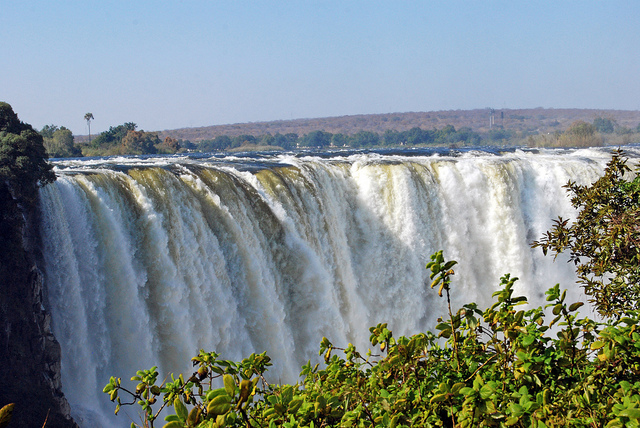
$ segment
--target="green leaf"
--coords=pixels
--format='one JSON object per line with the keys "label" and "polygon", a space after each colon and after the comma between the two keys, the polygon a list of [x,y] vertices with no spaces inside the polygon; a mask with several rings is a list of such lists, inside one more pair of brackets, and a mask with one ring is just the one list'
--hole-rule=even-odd
{"label": "green leaf", "polygon": [[231,397],[235,396],[235,382],[233,376],[229,375],[230,374],[225,374],[223,377],[224,387],[227,394]]}
{"label": "green leaf", "polygon": [[163,428],[184,428],[184,423],[177,421],[172,421],[168,423],[164,425],[163,424]]}
{"label": "green leaf", "polygon": [[462,387],[459,392],[464,395],[467,396],[474,394],[476,392],[473,388],[467,387]]}
{"label": "green leaf", "polygon": [[636,408],[626,408],[618,413],[619,418],[621,416],[627,417],[631,419],[640,419],[640,409]]}
{"label": "green leaf", "polygon": [[505,424],[506,426],[510,426],[514,425],[518,423],[519,419],[518,417],[510,417],[506,419]]}
{"label": "green leaf", "polygon": [[220,395],[215,398],[209,403],[207,407],[207,411],[208,415],[219,415],[227,413],[231,407],[230,403],[231,399],[228,395]]}
{"label": "green leaf", "polygon": [[514,403],[512,403],[509,407],[511,415],[517,418],[524,414],[524,408],[518,404]]}
{"label": "green leaf", "polygon": [[196,426],[199,420],[201,412],[201,409],[198,407],[193,407],[189,413],[187,420],[187,426],[192,427]]}
{"label": "green leaf", "polygon": [[622,380],[624,381],[619,382],[619,386],[626,392],[627,391],[631,388],[632,385],[627,381]]}
{"label": "green leaf", "polygon": [[295,399],[293,399],[289,404],[289,411],[291,414],[295,414],[299,409],[305,400],[297,398]]}
{"label": "green leaf", "polygon": [[452,386],[451,391],[453,394],[457,394],[459,392],[465,387],[465,383],[461,382],[457,382],[459,383],[456,383]]}
{"label": "green leaf", "polygon": [[442,322],[444,323],[441,323],[437,324],[435,328],[438,330],[451,330],[451,325],[448,323]]}
{"label": "green leaf", "polygon": [[540,406],[537,402],[533,401],[530,401],[525,404],[525,410],[527,413],[531,413],[540,407]]}
{"label": "green leaf", "polygon": [[444,337],[442,338],[448,339],[452,334],[452,330],[450,329],[446,330],[444,330],[439,333],[438,337]]}
{"label": "green leaf", "polygon": [[286,385],[282,390],[282,400],[283,404],[288,405],[291,401],[293,398],[293,387],[289,385]]}
{"label": "green leaf", "polygon": [[188,412],[186,406],[181,402],[180,398],[176,398],[174,402],[174,408],[178,417],[181,419],[179,420],[186,422],[188,416]]}
{"label": "green leaf", "polygon": [[495,390],[490,384],[486,384],[480,389],[479,394],[480,392],[480,397],[485,400],[491,397],[495,391]]}
{"label": "green leaf", "polygon": [[435,403],[445,401],[447,398],[448,393],[441,393],[443,394],[438,394],[433,396],[430,400],[430,403]]}
{"label": "green leaf", "polygon": [[225,388],[220,388],[218,389],[212,390],[208,392],[207,391],[206,398],[209,402],[210,401],[214,399],[216,397],[220,395],[227,395],[226,390]]}
{"label": "green leaf", "polygon": [[431,286],[431,288],[433,288],[439,284],[442,280],[442,277],[437,277],[436,279],[432,281]]}
{"label": "green leaf", "polygon": [[443,270],[447,270],[447,271],[457,264],[457,261],[452,261],[454,260],[450,261],[449,261],[444,265]]}
{"label": "green leaf", "polygon": [[536,337],[534,335],[530,334],[531,335],[527,335],[522,338],[522,345],[526,347],[531,345],[535,341]]}
{"label": "green leaf", "polygon": [[569,306],[569,311],[572,312],[583,306],[585,304],[582,302],[575,302]]}

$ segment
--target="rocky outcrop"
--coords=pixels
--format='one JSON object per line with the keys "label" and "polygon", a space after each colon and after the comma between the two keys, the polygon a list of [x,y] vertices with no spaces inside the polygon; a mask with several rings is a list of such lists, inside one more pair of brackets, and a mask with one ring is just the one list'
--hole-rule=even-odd
{"label": "rocky outcrop", "polygon": [[61,349],[51,330],[51,316],[45,309],[45,300],[42,275],[36,264],[38,235],[33,212],[27,213],[19,208],[5,187],[0,192],[0,211],[2,223],[0,227],[0,407],[9,403],[16,403],[10,427],[41,427],[46,423],[45,427],[78,427],[70,416],[69,406],[62,392],[60,373]]}

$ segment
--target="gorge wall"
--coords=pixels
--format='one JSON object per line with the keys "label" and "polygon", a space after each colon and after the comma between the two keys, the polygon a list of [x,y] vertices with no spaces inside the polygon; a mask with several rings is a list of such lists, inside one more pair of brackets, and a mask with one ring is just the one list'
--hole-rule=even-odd
{"label": "gorge wall", "polygon": [[[60,370],[60,347],[52,333],[50,316],[45,309],[46,304],[41,273],[36,264],[36,260],[39,253],[38,186],[53,181],[55,177],[47,161],[42,138],[29,124],[21,122],[9,104],[0,101],[0,408],[13,402],[14,406],[10,427],[41,427],[46,421],[48,426],[71,427],[76,426],[69,416],[69,406],[61,391]],[[3,424],[8,422],[3,414]]]}
{"label": "gorge wall", "polygon": [[571,265],[548,258],[528,245],[550,227],[555,216],[571,217],[573,212],[563,186],[569,179],[586,184],[598,178],[610,156],[606,149],[581,151],[426,153],[421,152],[278,155],[259,157],[160,157],[56,162],[57,181],[40,190],[43,256],[53,328],[62,348],[62,383],[74,417],[81,425],[112,424],[117,427],[139,418],[133,408],[123,408],[117,420],[112,418],[113,406],[101,390],[111,374],[127,379],[137,370],[157,365],[162,376],[190,370],[190,359],[199,349],[214,350],[229,359],[240,359],[252,352],[267,351],[275,363],[269,373],[273,381],[295,382],[301,365],[318,359],[317,348],[323,335],[336,344],[352,343],[366,351],[370,326],[386,321],[397,336],[432,329],[436,318],[445,312],[445,304],[430,287],[425,265],[432,253],[442,248],[447,258],[459,260],[453,285],[454,307],[476,300],[481,306],[488,303],[504,272],[519,277],[516,289],[537,305],[544,301],[544,290],[559,282],[575,300],[582,298]]}
{"label": "gorge wall", "polygon": [[46,311],[42,275],[36,263],[38,222],[35,214],[18,210],[9,195],[4,192],[0,199],[3,203],[2,230],[0,266],[1,289],[0,298],[0,388],[0,406],[10,403],[15,404],[10,427],[40,427],[47,421],[47,426],[64,427],[77,427],[71,418],[69,405],[62,392],[61,375],[61,354],[60,345],[51,331],[51,315]]}

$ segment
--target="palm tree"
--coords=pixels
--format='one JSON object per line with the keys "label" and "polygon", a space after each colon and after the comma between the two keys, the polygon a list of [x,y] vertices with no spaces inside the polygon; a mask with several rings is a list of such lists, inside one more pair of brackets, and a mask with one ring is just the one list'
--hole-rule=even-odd
{"label": "palm tree", "polygon": [[91,141],[90,125],[90,121],[94,119],[93,113],[89,112],[84,115],[84,118],[87,122],[89,130],[89,140]]}

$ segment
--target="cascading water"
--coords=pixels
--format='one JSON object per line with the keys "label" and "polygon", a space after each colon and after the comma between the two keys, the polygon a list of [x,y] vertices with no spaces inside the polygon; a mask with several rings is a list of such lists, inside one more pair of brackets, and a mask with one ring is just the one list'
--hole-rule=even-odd
{"label": "cascading water", "polygon": [[529,152],[410,155],[357,154],[312,156],[277,155],[266,158],[209,158],[169,157],[56,162],[57,181],[41,190],[43,248],[49,301],[55,334],[62,346],[62,384],[76,418],[87,426],[128,425],[127,411],[137,421],[135,408],[124,409],[114,421],[112,404],[101,390],[111,374],[128,378],[135,370],[157,365],[161,374],[190,371],[190,360],[201,348],[237,360],[265,349],[275,362],[269,373],[274,381],[295,382],[302,363],[318,359],[317,348],[323,335],[337,344],[353,343],[366,350],[370,326],[386,321],[397,336],[432,329],[436,318],[445,312],[444,302],[428,286],[430,279],[424,266],[433,252],[443,248],[446,258],[459,260],[453,287],[454,306],[473,301],[486,305],[504,272],[519,277],[517,292],[527,295],[534,304],[542,304],[544,290],[559,282],[580,299],[572,266],[546,257],[528,245],[550,227],[554,217],[574,215],[563,186],[569,179],[586,184],[600,176],[610,155],[603,150]]}

